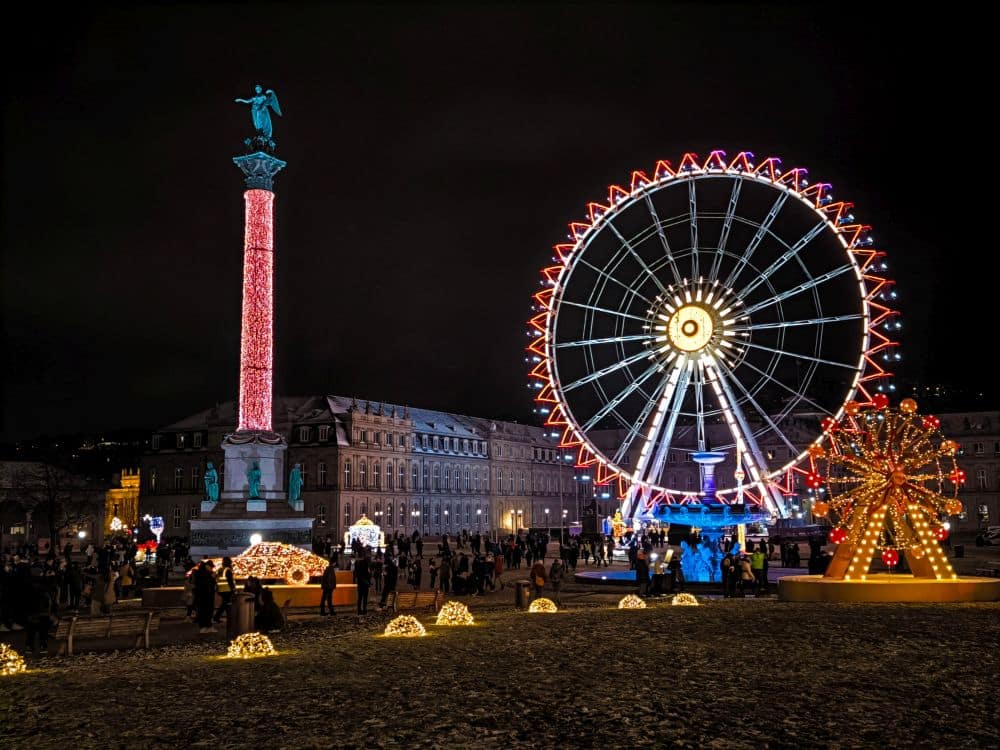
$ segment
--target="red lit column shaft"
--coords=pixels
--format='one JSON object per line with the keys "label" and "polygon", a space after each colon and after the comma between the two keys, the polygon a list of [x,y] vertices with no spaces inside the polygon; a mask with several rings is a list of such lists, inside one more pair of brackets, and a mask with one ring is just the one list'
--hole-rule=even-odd
{"label": "red lit column shaft", "polygon": [[239,431],[271,431],[273,336],[273,192],[262,189],[250,189],[245,192],[245,232],[239,413]]}

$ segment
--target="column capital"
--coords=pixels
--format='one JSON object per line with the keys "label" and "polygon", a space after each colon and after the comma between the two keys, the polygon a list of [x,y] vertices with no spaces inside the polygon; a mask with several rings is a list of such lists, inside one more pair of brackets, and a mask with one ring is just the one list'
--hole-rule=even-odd
{"label": "column capital", "polygon": [[233,158],[234,164],[241,169],[245,176],[245,182],[247,189],[260,189],[273,191],[273,179],[279,171],[285,167],[287,163],[262,151],[258,151],[247,155]]}

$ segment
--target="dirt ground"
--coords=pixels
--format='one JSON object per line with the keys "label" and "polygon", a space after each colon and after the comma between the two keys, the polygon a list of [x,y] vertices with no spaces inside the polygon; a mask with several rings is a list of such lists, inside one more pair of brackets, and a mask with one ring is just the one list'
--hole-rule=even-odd
{"label": "dirt ground", "polygon": [[733,748],[1000,747],[996,705],[1000,604],[938,605],[852,605],[780,603],[772,599],[705,600],[701,607],[677,607],[660,600],[644,610],[617,610],[610,595],[578,599],[556,615],[527,614],[495,601],[473,608],[478,624],[460,629],[434,626],[431,614],[420,615],[429,633],[424,639],[391,639],[378,636],[389,616],[372,614],[362,622],[350,615],[301,621],[273,639],[279,655],[248,661],[224,660],[225,643],[216,639],[157,648],[147,652],[114,652],[33,661],[30,673],[0,679],[0,748],[80,747],[303,748],[352,747],[704,747]]}

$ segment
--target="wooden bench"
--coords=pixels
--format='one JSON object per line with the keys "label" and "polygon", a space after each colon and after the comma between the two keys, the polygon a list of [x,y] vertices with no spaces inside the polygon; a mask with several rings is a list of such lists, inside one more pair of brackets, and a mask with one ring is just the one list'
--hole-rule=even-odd
{"label": "wooden bench", "polygon": [[391,602],[387,601],[387,607],[391,607],[394,612],[402,610],[407,610],[430,609],[436,614],[441,607],[440,594],[438,591],[409,591],[407,592],[393,592],[390,594]]}
{"label": "wooden bench", "polygon": [[60,620],[54,638],[60,642],[58,656],[65,652],[70,656],[74,655],[74,642],[83,639],[108,639],[119,636],[135,636],[135,648],[141,647],[148,649],[150,644],[150,635],[158,631],[160,620],[159,610],[144,611],[94,616],[75,616]]}

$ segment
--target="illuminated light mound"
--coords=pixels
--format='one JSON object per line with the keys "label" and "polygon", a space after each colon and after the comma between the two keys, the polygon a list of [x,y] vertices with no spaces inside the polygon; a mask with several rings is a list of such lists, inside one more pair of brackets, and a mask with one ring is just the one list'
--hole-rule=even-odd
{"label": "illuminated light mound", "polygon": [[407,615],[401,615],[389,622],[384,631],[384,635],[390,637],[422,637],[426,635],[426,631],[424,627],[415,617]]}
{"label": "illuminated light mound", "polygon": [[685,593],[681,593],[674,596],[671,601],[671,604],[675,606],[700,606],[698,600],[693,595]]}
{"label": "illuminated light mound", "polygon": [[[288,544],[277,542],[262,542],[252,545],[239,555],[232,558],[233,573],[236,580],[244,580],[250,576],[263,580],[283,580],[290,585],[307,585],[311,578],[321,576],[329,564],[327,560],[322,557]],[[222,568],[222,557],[212,558],[216,571]]]}
{"label": "illuminated light mound", "polygon": [[245,192],[245,235],[241,345],[239,431],[271,431],[273,339],[273,193],[267,190],[252,189]]}
{"label": "illuminated light mound", "polygon": [[18,652],[5,643],[0,643],[0,676],[7,676],[25,672],[26,668],[24,660]]}
{"label": "illuminated light mound", "polygon": [[531,602],[528,612],[532,613],[553,613],[558,611],[556,605],[552,600],[542,597]]}
{"label": "illuminated light mound", "polygon": [[277,653],[270,639],[265,635],[255,632],[242,634],[232,641],[228,648],[227,658],[242,659],[247,659],[273,655]]}
{"label": "illuminated light mound", "polygon": [[633,594],[629,594],[621,599],[618,605],[618,609],[640,609],[647,608],[646,602],[641,598]]}
{"label": "illuminated light mound", "polygon": [[456,601],[448,601],[442,608],[438,614],[436,622],[437,625],[461,626],[474,624],[474,618],[468,608],[464,603]]}

